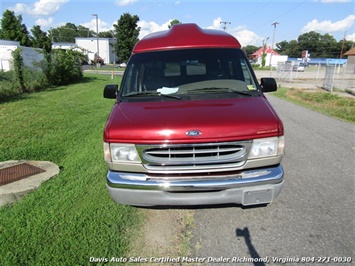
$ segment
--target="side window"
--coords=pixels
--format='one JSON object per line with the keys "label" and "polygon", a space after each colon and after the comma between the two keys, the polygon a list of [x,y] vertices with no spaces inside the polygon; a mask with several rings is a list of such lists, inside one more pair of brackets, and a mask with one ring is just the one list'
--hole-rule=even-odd
{"label": "side window", "polygon": [[242,58],[241,61],[241,68],[243,72],[244,77],[244,81],[248,84],[250,85],[254,85],[253,79],[247,64]]}
{"label": "side window", "polygon": [[128,70],[126,78],[123,89],[125,93],[129,93],[141,91],[143,90],[142,79],[145,69],[145,68],[144,64],[136,64],[134,62]]}
{"label": "side window", "polygon": [[130,70],[127,74],[126,81],[124,85],[124,89],[125,93],[128,93],[137,91],[136,88],[135,84],[137,81],[137,75],[136,66],[133,65],[130,69]]}

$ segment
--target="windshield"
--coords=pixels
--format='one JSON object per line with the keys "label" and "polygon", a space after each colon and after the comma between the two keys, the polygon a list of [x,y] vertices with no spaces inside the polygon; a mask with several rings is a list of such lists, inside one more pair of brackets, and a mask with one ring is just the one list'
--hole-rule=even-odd
{"label": "windshield", "polygon": [[149,98],[154,100],[163,99],[199,99],[218,98],[241,97],[260,96],[260,92],[250,69],[250,66],[243,52],[239,49],[215,49],[190,49],[162,51],[136,54],[131,57],[124,76],[121,87],[121,95],[122,99],[130,100],[145,99]]}

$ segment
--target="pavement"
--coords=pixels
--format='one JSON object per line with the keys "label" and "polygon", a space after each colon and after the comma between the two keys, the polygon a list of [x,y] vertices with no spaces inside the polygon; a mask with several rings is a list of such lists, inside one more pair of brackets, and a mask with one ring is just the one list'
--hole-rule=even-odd
{"label": "pavement", "polygon": [[9,160],[11,161],[0,162],[0,170],[6,168],[26,163],[41,169],[45,171],[44,172],[27,177],[17,181],[0,186],[0,207],[13,203],[19,200],[27,194],[32,191],[38,189],[41,184],[46,181],[58,175],[59,173],[59,167],[55,164],[51,162],[45,161],[40,161],[18,160]]}

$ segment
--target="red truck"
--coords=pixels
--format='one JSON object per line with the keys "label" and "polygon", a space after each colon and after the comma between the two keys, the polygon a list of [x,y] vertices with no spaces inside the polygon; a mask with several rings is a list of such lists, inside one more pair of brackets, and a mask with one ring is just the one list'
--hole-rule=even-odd
{"label": "red truck", "polygon": [[264,93],[278,90],[274,78],[264,78],[258,83],[252,68],[237,39],[223,31],[202,29],[195,24],[176,24],[170,30],[150,34],[138,42],[133,50],[119,88],[116,84],[107,85],[104,89],[104,97],[117,99],[104,129],[104,158],[108,165],[107,188],[113,200],[122,204],[141,206],[168,206],[232,204],[245,205],[264,205],[270,203],[280,192],[284,183],[284,174],[281,162],[284,151],[284,130],[282,122],[264,95]]}

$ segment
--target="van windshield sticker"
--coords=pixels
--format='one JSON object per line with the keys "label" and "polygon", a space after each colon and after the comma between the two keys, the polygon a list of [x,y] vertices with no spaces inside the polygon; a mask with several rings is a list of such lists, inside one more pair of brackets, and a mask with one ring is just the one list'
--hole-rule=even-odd
{"label": "van windshield sticker", "polygon": [[163,87],[158,89],[157,88],[157,92],[158,92],[165,95],[168,94],[173,94],[177,92],[178,92],[179,88],[177,87],[173,88],[169,87]]}
{"label": "van windshield sticker", "polygon": [[256,87],[253,85],[247,85],[248,90],[256,90]]}

